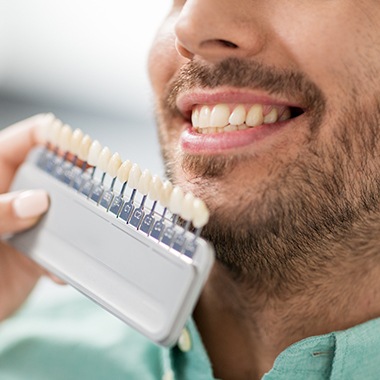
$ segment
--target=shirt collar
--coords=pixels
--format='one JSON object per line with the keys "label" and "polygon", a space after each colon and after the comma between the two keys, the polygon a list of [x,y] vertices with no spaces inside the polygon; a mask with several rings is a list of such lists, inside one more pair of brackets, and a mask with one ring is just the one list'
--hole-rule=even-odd
{"label": "shirt collar", "polygon": [[[287,378],[296,379],[320,380],[324,379],[339,380],[349,378],[372,379],[378,379],[380,371],[380,318],[372,320],[349,329],[319,336],[309,337],[290,346],[278,356],[272,369],[264,376],[262,380],[277,380]],[[165,372],[171,371],[174,379],[214,379],[211,365],[194,321],[190,320],[185,328],[191,339],[191,347],[184,353],[178,346],[163,350],[163,364]]]}

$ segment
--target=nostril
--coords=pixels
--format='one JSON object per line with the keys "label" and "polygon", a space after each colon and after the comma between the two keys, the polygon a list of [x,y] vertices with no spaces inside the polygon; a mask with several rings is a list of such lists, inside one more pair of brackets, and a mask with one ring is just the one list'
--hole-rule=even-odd
{"label": "nostril", "polygon": [[222,45],[226,47],[235,49],[239,47],[235,44],[229,41],[221,39],[219,39],[218,42]]}

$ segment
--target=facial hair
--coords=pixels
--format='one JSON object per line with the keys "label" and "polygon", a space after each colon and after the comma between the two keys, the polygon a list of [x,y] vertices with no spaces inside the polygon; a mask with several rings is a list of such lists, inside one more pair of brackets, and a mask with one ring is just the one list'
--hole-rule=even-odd
{"label": "facial hair", "polygon": [[[192,61],[183,67],[168,87],[159,104],[160,137],[168,175],[175,182],[179,166],[190,176],[193,188],[211,207],[211,217],[203,232],[203,236],[214,244],[217,258],[230,272],[235,280],[249,286],[253,291],[280,296],[302,292],[308,282],[325,277],[331,266],[357,253],[359,249],[348,249],[352,241],[365,242],[369,227],[367,221],[378,216],[380,187],[379,167],[375,159],[379,146],[380,106],[375,97],[362,102],[348,98],[343,106],[328,122],[333,127],[332,140],[327,142],[320,139],[321,131],[327,122],[327,101],[321,90],[302,73],[281,70],[233,58],[212,66],[203,65]],[[306,111],[304,117],[308,117],[308,138],[302,153],[291,162],[281,163],[276,160],[276,152],[268,153],[270,165],[268,172],[272,174],[253,189],[246,183],[244,190],[231,195],[222,203],[216,204],[211,201],[213,195],[223,191],[223,185],[235,169],[243,166],[249,174],[250,162],[255,157],[249,154],[229,156],[225,155],[212,156],[183,154],[173,150],[173,145],[167,144],[171,131],[171,122],[179,115],[174,102],[179,94],[192,88],[214,88],[225,85],[240,88],[259,89],[278,96],[283,96],[298,101]]]}

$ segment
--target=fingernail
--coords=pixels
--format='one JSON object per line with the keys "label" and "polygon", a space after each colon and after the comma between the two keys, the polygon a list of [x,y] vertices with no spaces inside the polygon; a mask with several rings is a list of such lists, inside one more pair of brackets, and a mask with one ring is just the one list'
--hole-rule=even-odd
{"label": "fingernail", "polygon": [[49,199],[46,191],[42,190],[28,190],[20,193],[12,203],[13,209],[16,215],[20,218],[24,219],[31,218],[39,216],[48,210],[49,204]]}

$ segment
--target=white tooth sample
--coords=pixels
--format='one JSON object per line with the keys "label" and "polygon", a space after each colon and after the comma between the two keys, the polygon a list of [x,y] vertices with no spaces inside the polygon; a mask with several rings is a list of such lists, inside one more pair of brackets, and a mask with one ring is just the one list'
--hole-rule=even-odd
{"label": "white tooth sample", "polygon": [[192,223],[195,228],[200,228],[204,226],[208,222],[209,218],[209,212],[206,205],[205,204],[201,199],[197,198],[195,198],[193,205],[193,219]]}
{"label": "white tooth sample", "polygon": [[227,125],[228,125],[228,121],[230,116],[230,111],[229,107],[225,104],[218,104],[212,109],[210,119],[210,127],[223,127]]}
{"label": "white tooth sample", "polygon": [[141,176],[142,174],[140,167],[135,163],[134,163],[131,168],[129,175],[128,184],[129,187],[133,189],[137,189],[138,184]]}
{"label": "white tooth sample", "polygon": [[137,190],[143,195],[147,195],[150,189],[150,185],[152,180],[152,176],[149,170],[147,169],[142,172],[142,173],[137,186]]}
{"label": "white tooth sample", "polygon": [[278,110],[276,108],[272,108],[272,109],[264,118],[264,123],[266,124],[270,124],[274,123],[278,121]]}
{"label": "white tooth sample", "polygon": [[209,127],[210,119],[210,108],[207,106],[202,106],[199,116],[199,127],[202,128]]}
{"label": "white tooth sample", "polygon": [[160,194],[162,190],[162,186],[163,186],[162,182],[159,176],[155,175],[152,178],[149,189],[149,198],[152,200],[157,201],[159,198]]}
{"label": "white tooth sample", "polygon": [[86,162],[87,162],[89,154],[89,152],[92,142],[92,140],[89,135],[86,134],[82,139],[79,147],[78,154],[78,158],[83,161]]}
{"label": "white tooth sample", "polygon": [[194,208],[193,206],[195,198],[194,195],[190,192],[189,192],[185,194],[183,201],[181,210],[180,215],[183,219],[187,221],[191,221],[193,218],[194,212]]}
{"label": "white tooth sample", "polygon": [[124,161],[118,170],[117,175],[118,180],[122,183],[124,183],[128,181],[130,172],[132,167],[132,164],[130,160],[125,160],[127,161]]}
{"label": "white tooth sample", "polygon": [[178,214],[181,212],[183,204],[184,198],[184,194],[181,188],[177,186],[175,186],[171,194],[169,202],[169,209],[172,213],[173,214]]}
{"label": "white tooth sample", "polygon": [[248,126],[246,124],[242,124],[238,126],[237,127],[238,130],[243,130],[248,129]]}
{"label": "white tooth sample", "polygon": [[246,125],[247,125],[251,127],[255,127],[263,124],[264,120],[263,113],[263,107],[260,105],[256,104],[251,107],[246,117]]}
{"label": "white tooth sample", "polygon": [[49,136],[49,142],[55,146],[57,146],[60,133],[62,126],[63,128],[63,122],[58,119],[57,119],[53,121],[50,131]]}
{"label": "white tooth sample", "polygon": [[192,122],[192,126],[195,128],[199,127],[199,111],[200,110],[196,109],[192,111],[192,116],[191,118]]}
{"label": "white tooth sample", "polygon": [[230,116],[229,119],[229,124],[237,126],[242,124],[245,123],[246,117],[246,111],[244,106],[242,105],[238,105],[233,111]]}
{"label": "white tooth sample", "polygon": [[50,113],[46,113],[43,118],[38,125],[35,131],[36,140],[40,143],[45,144],[48,140],[49,142],[50,131],[55,118],[54,114]]}
{"label": "white tooth sample", "polygon": [[115,178],[117,175],[117,173],[122,163],[121,157],[120,157],[119,153],[114,153],[110,159],[108,163],[107,169],[106,171],[108,175],[112,178]]}
{"label": "white tooth sample", "polygon": [[96,140],[94,141],[93,141],[90,147],[88,155],[88,159],[87,161],[89,165],[96,167],[98,163],[99,156],[102,149],[102,147],[100,143]]}
{"label": "white tooth sample", "polygon": [[163,183],[163,185],[159,196],[159,200],[162,206],[164,207],[168,207],[169,205],[170,197],[173,190],[173,186],[171,182],[167,180]]}
{"label": "white tooth sample", "polygon": [[72,129],[69,125],[65,124],[61,129],[59,136],[58,145],[60,149],[64,152],[68,152],[70,149],[71,145]]}
{"label": "white tooth sample", "polygon": [[71,153],[75,155],[76,156],[78,156],[81,143],[84,135],[82,131],[79,129],[75,129],[73,133],[72,134],[70,148]]}
{"label": "white tooth sample", "polygon": [[285,121],[291,118],[291,112],[289,108],[286,108],[283,112],[279,119],[279,121]]}
{"label": "white tooth sample", "polygon": [[107,170],[108,164],[111,158],[112,154],[109,148],[108,147],[104,147],[100,153],[99,155],[98,162],[98,168],[103,172],[107,172]]}

